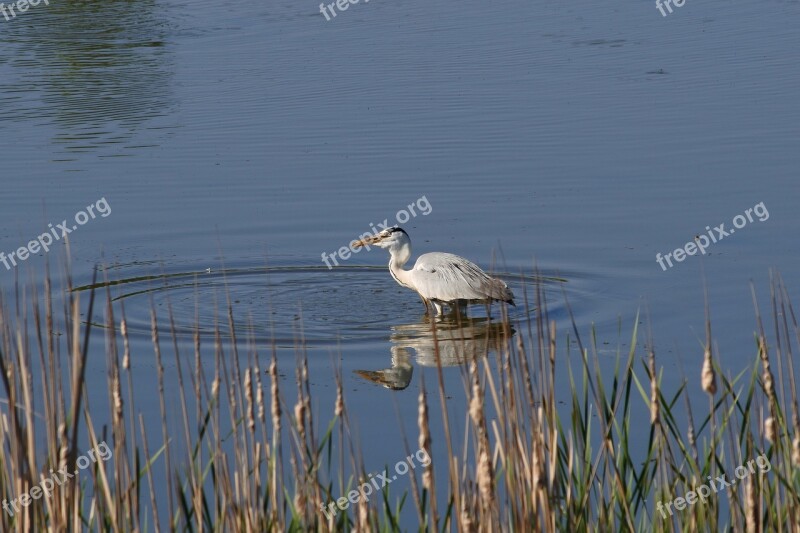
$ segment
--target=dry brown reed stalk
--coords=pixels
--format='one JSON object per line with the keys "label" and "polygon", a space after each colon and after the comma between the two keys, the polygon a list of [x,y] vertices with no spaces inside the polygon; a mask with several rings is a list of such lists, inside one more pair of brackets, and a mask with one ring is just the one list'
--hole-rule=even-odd
{"label": "dry brown reed stalk", "polygon": [[477,364],[473,361],[469,365],[469,372],[472,383],[471,397],[469,404],[469,412],[475,434],[477,459],[475,476],[480,495],[479,517],[482,524],[491,524],[496,517],[494,482],[494,471],[491,452],[483,407],[484,401],[484,394],[483,387],[481,387]]}
{"label": "dry brown reed stalk", "polygon": [[[271,448],[273,451],[273,460],[270,466],[271,474],[271,485],[273,488],[279,486],[278,479],[282,480],[281,425],[281,410],[276,353],[273,348],[272,358],[269,370],[271,385],[271,396],[272,435]],[[277,523],[283,523],[283,517],[278,499],[280,495],[276,490],[270,490],[272,514],[270,521]]]}
{"label": "dry brown reed stalk", "polygon": [[[791,444],[791,459],[787,462],[787,472],[792,472],[788,467],[789,462],[796,468],[800,466],[800,410],[798,406],[798,399],[795,375],[792,336],[796,342],[800,343],[800,333],[792,305],[786,288],[780,275],[775,273],[773,277],[773,285],[777,286],[775,299],[779,300],[781,321],[780,328],[785,340],[785,358],[788,371],[788,384],[791,397],[792,435],[794,435]],[[795,517],[800,517],[800,510],[795,506]],[[800,524],[800,518],[794,522]],[[785,380],[781,377],[782,385]]]}
{"label": "dry brown reed stalk", "polygon": [[[446,398],[447,393],[444,384],[443,370],[440,349],[438,341],[438,334],[435,320],[431,322],[431,332],[434,348],[434,353],[436,364],[440,405],[442,417],[442,427],[444,428],[445,440],[449,461],[447,471],[449,475],[449,489],[452,500],[451,505],[456,509],[462,509],[460,474],[451,436],[449,414]],[[447,521],[439,527],[449,527]]]}
{"label": "dry brown reed stalk", "polygon": [[[111,408],[112,433],[114,440],[114,455],[121,464],[114,472],[114,492],[121,495],[126,493],[126,488],[130,485],[131,481],[129,466],[127,462],[127,443],[124,416],[124,406],[120,373],[119,358],[115,334],[108,339],[107,354],[107,359],[109,390],[109,404]],[[115,505],[110,496],[106,483],[102,486],[105,488],[106,504],[111,511],[112,523],[117,530],[123,524],[130,528],[136,522],[128,499],[124,498],[120,505]],[[110,291],[106,290],[106,319],[105,328],[113,330],[116,325]],[[92,425],[89,421],[90,414],[87,407],[84,412],[87,419],[87,430],[93,433]],[[99,469],[101,473],[105,473],[105,468],[101,464]],[[116,506],[116,512],[112,511]],[[93,447],[98,443],[94,442]],[[96,441],[96,437],[91,440]]]}
{"label": "dry brown reed stalk", "polygon": [[168,494],[167,499],[167,504],[169,511],[169,516],[174,516],[175,512],[173,494],[171,458],[171,450],[168,426],[164,382],[164,370],[159,339],[158,322],[155,311],[151,309],[151,331],[152,341],[156,362],[157,378],[161,418],[162,440],[165,447],[165,480]]}
{"label": "dry brown reed stalk", "polygon": [[[424,450],[429,457],[433,457],[432,443],[426,393],[424,385],[424,380],[421,380],[420,387],[420,392],[418,398],[418,423],[419,433],[418,444],[420,450]],[[433,464],[432,460],[424,469],[422,475],[422,485],[425,490],[430,503],[431,515],[431,523],[435,525],[439,523],[439,515],[437,505]],[[422,506],[415,485],[414,491],[415,500],[420,518],[421,526],[425,523]],[[413,486],[416,483],[412,480]]]}
{"label": "dry brown reed stalk", "polygon": [[307,456],[305,448],[308,436],[307,429],[309,411],[304,386],[307,379],[307,368],[299,361],[296,371],[296,381],[298,396],[294,409],[294,438],[295,446],[292,451],[292,463],[294,471],[294,477],[297,481],[297,487],[295,491],[294,508],[295,512],[300,514],[305,519],[308,515],[308,510],[306,489],[307,483],[306,472],[308,472]]}
{"label": "dry brown reed stalk", "polygon": [[[156,532],[160,532],[161,528],[159,508],[157,504],[156,494],[152,470],[148,468],[145,472],[148,481],[151,509],[153,517],[153,522]],[[140,412],[138,417],[142,448],[145,457],[150,457],[147,435],[144,418]]]}
{"label": "dry brown reed stalk", "polygon": [[714,366],[713,353],[713,343],[711,326],[710,307],[708,296],[708,288],[704,285],[705,329],[705,341],[703,359],[703,364],[701,372],[701,381],[702,389],[707,393],[709,401],[710,436],[709,435],[710,448],[709,453],[712,458],[710,471],[712,477],[716,477],[718,471],[716,457],[717,459],[717,419],[716,404],[714,397],[717,391],[717,387],[716,370]]}

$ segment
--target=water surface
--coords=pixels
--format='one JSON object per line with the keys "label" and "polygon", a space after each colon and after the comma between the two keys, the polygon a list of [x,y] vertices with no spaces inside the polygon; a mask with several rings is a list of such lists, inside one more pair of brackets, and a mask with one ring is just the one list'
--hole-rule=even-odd
{"label": "water surface", "polygon": [[[419,299],[390,279],[385,251],[362,252],[329,271],[321,259],[425,196],[432,209],[405,222],[416,253],[443,251],[459,254],[503,275],[521,299],[525,280],[543,283],[560,331],[569,330],[564,294],[584,335],[595,324],[609,371],[618,345],[624,347],[638,311],[647,309],[666,390],[682,382],[678,361],[697,382],[702,351],[704,271],[722,364],[735,375],[753,361],[751,279],[764,298],[769,267],[779,268],[794,296],[800,295],[796,242],[800,124],[797,3],[775,1],[710,4],[691,1],[664,18],[650,1],[618,8],[588,0],[567,5],[513,1],[502,4],[371,0],[326,21],[314,2],[223,5],[206,1],[54,2],[0,23],[0,132],[5,140],[1,170],[4,206],[0,221],[0,250],[8,253],[102,197],[111,205],[111,216],[91,220],[70,235],[75,285],[89,285],[93,265],[104,262],[109,280],[145,279],[113,285],[113,296],[124,303],[138,349],[136,365],[145,380],[154,365],[149,340],[150,309],[172,307],[179,331],[188,332],[197,323],[208,336],[230,299],[237,324],[263,346],[276,343],[283,373],[291,382],[297,339],[306,339],[315,396],[323,412],[333,412],[332,362],[342,365],[350,407],[369,471],[403,457],[399,427],[414,434],[418,375],[435,382]],[[665,271],[656,262],[656,253],[670,253],[710,227],[730,220],[763,201],[770,218],[750,223],[715,245]],[[43,272],[42,253],[0,274],[7,301],[15,281]],[[390,389],[363,376],[392,367],[413,368],[410,384]],[[100,342],[87,379],[105,385]],[[523,332],[531,305],[510,310]],[[458,364],[447,373],[447,387],[462,388]],[[46,256],[56,266],[65,261],[61,244]],[[468,338],[492,339],[491,321]],[[465,405],[452,401],[457,421],[463,423]]]}

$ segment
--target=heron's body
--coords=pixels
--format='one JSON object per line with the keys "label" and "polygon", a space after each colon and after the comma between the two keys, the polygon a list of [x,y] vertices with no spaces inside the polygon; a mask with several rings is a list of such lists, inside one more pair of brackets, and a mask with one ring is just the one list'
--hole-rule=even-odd
{"label": "heron's body", "polygon": [[355,246],[364,246],[373,245],[388,249],[390,253],[389,269],[392,276],[399,284],[415,291],[419,294],[427,308],[429,303],[433,304],[439,316],[442,312],[442,305],[461,306],[471,303],[501,301],[513,304],[513,293],[503,281],[489,276],[475,264],[464,258],[453,254],[437,252],[423,254],[417,260],[414,266],[408,271],[403,268],[411,257],[411,244],[408,235],[402,228],[395,227],[387,229],[372,237],[357,242]]}

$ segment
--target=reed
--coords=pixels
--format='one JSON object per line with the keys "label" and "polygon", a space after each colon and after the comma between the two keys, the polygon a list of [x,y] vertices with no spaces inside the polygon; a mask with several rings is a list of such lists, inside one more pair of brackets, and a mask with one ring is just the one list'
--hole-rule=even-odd
{"label": "reed", "polygon": [[[613,375],[603,375],[594,330],[586,344],[573,318],[569,331],[559,334],[540,286],[530,289],[537,312],[524,331],[514,335],[510,318],[503,316],[505,334],[500,349],[488,357],[469,358],[462,370],[464,390],[445,390],[441,362],[432,395],[419,379],[417,444],[432,457],[432,445],[447,447],[449,461],[410,472],[411,494],[388,491],[329,516],[319,509],[368,479],[352,427],[340,368],[335,365],[336,405],[314,409],[303,332],[297,331],[295,398],[287,398],[279,380],[275,346],[260,346],[251,338],[240,338],[230,301],[225,318],[218,320],[213,343],[213,373],[202,363],[206,348],[195,333],[192,351],[182,348],[171,311],[150,313],[153,369],[148,390],[157,390],[159,421],[147,420],[137,406],[137,383],[123,304],[111,300],[112,280],[94,281],[90,290],[75,291],[68,271],[62,288],[54,288],[48,272],[41,286],[16,287],[13,307],[0,300],[0,369],[3,399],[0,408],[0,498],[19,505],[0,513],[2,531],[346,531],[398,530],[463,531],[594,531],[797,530],[800,523],[800,421],[793,363],[800,336],[795,313],[781,278],[772,275],[768,331],[753,290],[755,323],[752,368],[732,377],[714,343],[707,311],[705,344],[698,351],[695,380],[686,378],[677,390],[664,390],[651,334],[642,345],[636,317],[627,350],[617,352]],[[65,482],[26,506],[18,502],[54,470],[79,468],[80,453],[105,441],[113,452],[113,460],[94,462],[76,482]],[[105,353],[109,413],[90,405],[86,388],[87,355]],[[701,501],[665,512],[662,506],[720,477],[738,481]],[[446,398],[463,405],[468,438],[453,437]],[[736,468],[758,457],[768,460],[769,470],[755,469],[739,479]],[[165,360],[175,366],[176,386],[165,383]],[[690,391],[704,391],[709,406],[693,405]],[[444,442],[432,442],[431,426],[443,426]],[[571,384],[570,390],[556,390],[557,376]],[[405,505],[414,505],[414,523],[409,525]],[[94,323],[90,316],[102,307],[103,322]],[[169,389],[177,395],[178,405],[171,404]],[[105,346],[89,345],[102,335]]]}

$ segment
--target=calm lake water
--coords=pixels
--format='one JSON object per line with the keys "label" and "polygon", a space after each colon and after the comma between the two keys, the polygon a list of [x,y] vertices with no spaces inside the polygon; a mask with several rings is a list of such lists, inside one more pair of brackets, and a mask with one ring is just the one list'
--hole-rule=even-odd
{"label": "calm lake water", "polygon": [[[196,321],[211,344],[214,320],[223,315],[226,281],[237,321],[267,350],[274,341],[287,387],[293,382],[296,338],[307,339],[313,395],[324,421],[332,413],[335,394],[332,361],[342,365],[351,419],[360,438],[368,472],[405,457],[401,430],[416,436],[417,380],[437,381],[418,297],[391,280],[385,250],[361,251],[330,271],[322,260],[381,222],[393,224],[412,203],[417,214],[403,224],[418,252],[455,252],[499,273],[521,298],[525,284],[541,281],[563,338],[570,328],[564,294],[586,339],[595,324],[605,371],[612,369],[618,346],[625,352],[638,310],[648,313],[665,390],[677,390],[685,369],[698,400],[703,331],[703,270],[708,284],[712,321],[724,368],[734,376],[754,361],[754,315],[749,283],[753,281],[766,311],[769,268],[780,270],[796,303],[800,301],[797,199],[800,191],[799,4],[773,0],[711,4],[690,0],[664,18],[650,1],[616,8],[601,2],[488,4],[384,0],[359,3],[327,22],[315,2],[218,3],[205,0],[50,2],[0,22],[0,131],[3,139],[0,250],[7,255],[103,197],[111,213],[88,220],[70,234],[73,272],[77,285],[90,283],[93,265],[105,262],[110,280],[130,280],[112,289],[124,303],[135,344],[135,368],[144,388],[155,380],[148,311],[172,305],[178,328],[188,334]],[[731,235],[664,271],[656,260],[722,223]],[[15,280],[40,279],[46,259],[41,251],[14,268],[0,267],[0,286],[11,303]],[[354,373],[390,368],[394,357],[405,357],[412,371],[397,377],[407,388],[393,392]],[[99,403],[107,396],[103,343],[96,342],[86,382]],[[493,339],[495,328],[478,308],[469,339]],[[138,395],[147,422],[159,429],[158,403]],[[457,395],[449,401],[458,436],[466,408]],[[56,270],[65,260],[61,241],[46,256]],[[754,216],[733,233],[734,217],[759,204]],[[445,372],[447,388],[461,391],[461,371]],[[526,328],[526,306],[510,310],[520,328]],[[434,428],[434,446],[442,443],[442,430]]]}

